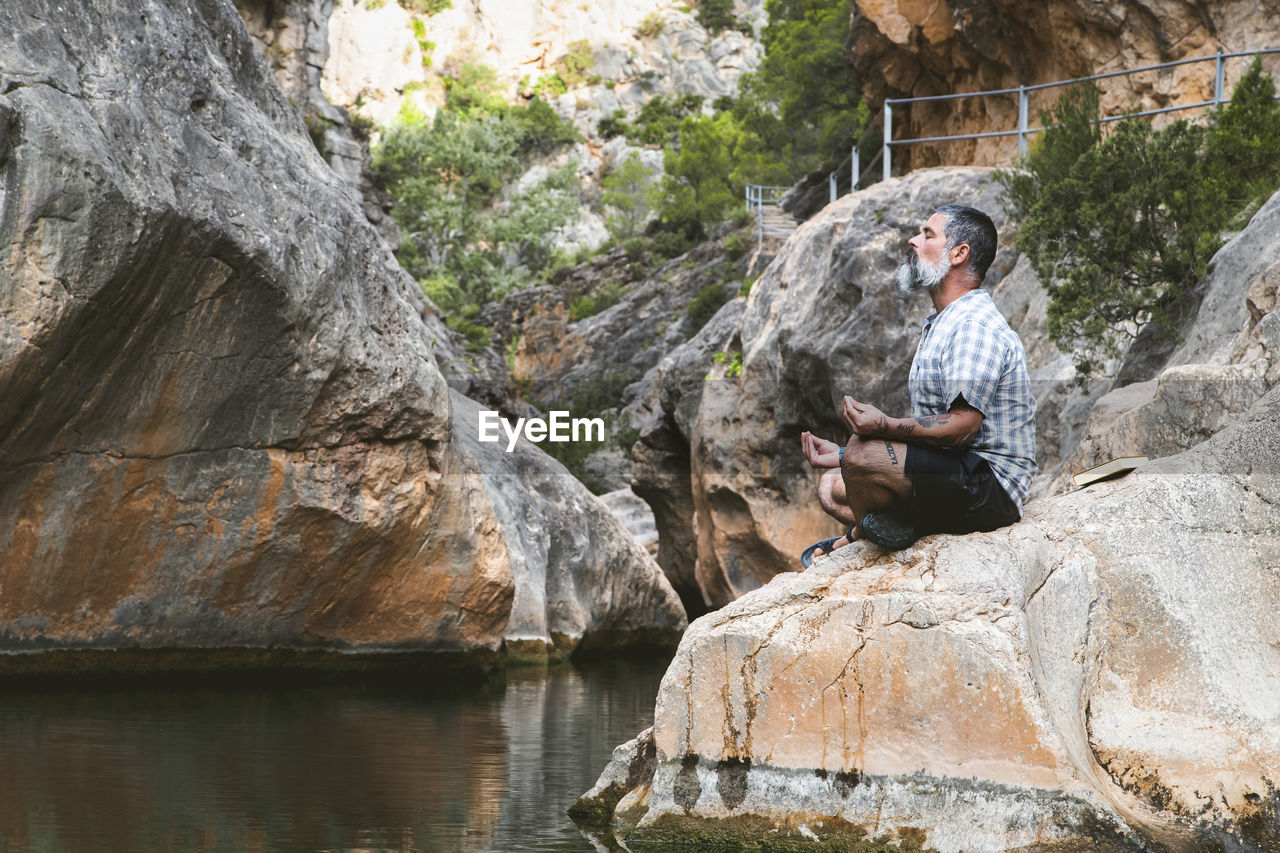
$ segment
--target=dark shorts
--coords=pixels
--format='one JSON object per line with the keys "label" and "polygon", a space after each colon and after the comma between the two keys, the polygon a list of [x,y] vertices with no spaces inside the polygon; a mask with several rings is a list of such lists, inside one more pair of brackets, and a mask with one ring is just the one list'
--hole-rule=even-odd
{"label": "dark shorts", "polygon": [[922,532],[964,533],[993,530],[1013,523],[1020,518],[1019,509],[1000,484],[986,459],[970,451],[942,451],[909,444],[903,471],[912,484],[912,494],[902,513]]}

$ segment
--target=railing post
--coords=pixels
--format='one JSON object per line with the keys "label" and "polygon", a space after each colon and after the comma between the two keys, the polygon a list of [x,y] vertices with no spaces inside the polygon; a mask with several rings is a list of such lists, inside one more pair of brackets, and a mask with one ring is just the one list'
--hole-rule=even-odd
{"label": "railing post", "polygon": [[1018,152],[1020,156],[1025,156],[1027,151],[1028,110],[1029,98],[1025,86],[1020,84],[1018,88]]}
{"label": "railing post", "polygon": [[1215,109],[1218,109],[1224,101],[1225,87],[1225,60],[1221,46],[1219,46],[1217,52],[1215,67],[1215,88],[1214,97]]}
{"label": "railing post", "polygon": [[851,155],[851,192],[857,192],[860,177],[860,165],[859,152],[856,144],[852,146]]}
{"label": "railing post", "polygon": [[836,173],[832,172],[829,176],[829,203],[834,203],[837,198],[837,182]]}
{"label": "railing post", "polygon": [[883,136],[882,162],[883,170],[883,180],[888,180],[891,176],[891,155],[890,151],[892,134],[892,112],[891,105],[887,98],[884,107]]}
{"label": "railing post", "polygon": [[758,245],[763,247],[763,188],[758,188],[757,191],[758,196],[757,203],[758,235]]}

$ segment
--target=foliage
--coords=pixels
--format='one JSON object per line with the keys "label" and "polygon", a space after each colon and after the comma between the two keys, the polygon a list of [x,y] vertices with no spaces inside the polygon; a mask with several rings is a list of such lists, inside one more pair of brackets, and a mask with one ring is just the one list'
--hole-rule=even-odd
{"label": "foliage", "polygon": [[405,236],[398,256],[402,265],[419,280],[432,282],[441,293],[431,296],[452,316],[466,307],[483,304],[535,279],[552,261],[549,233],[576,217],[578,206],[576,172],[571,165],[549,173],[545,179],[503,199],[504,186],[526,168],[528,157],[577,137],[539,100],[525,108],[506,105],[489,112],[482,85],[488,74],[460,75],[451,95],[465,86],[472,93],[458,102],[471,104],[467,110],[441,109],[431,121],[410,105],[405,107],[396,123],[389,127],[374,154],[374,167],[395,201],[392,214]]}
{"label": "foliage", "polygon": [[603,118],[598,125],[598,131],[605,139],[624,135],[632,144],[651,145],[669,147],[676,141],[682,119],[700,113],[705,97],[694,94],[686,94],[672,100],[660,95],[654,96],[642,106],[634,123],[626,122],[624,110],[618,109],[610,116]]}
{"label": "foliage", "polygon": [[476,110],[495,114],[503,112],[507,105],[505,99],[501,96],[496,69],[484,64],[472,62],[462,62],[457,68],[442,76],[447,94],[447,105],[450,111],[461,112]]}
{"label": "foliage", "polygon": [[1276,189],[1277,175],[1280,170],[1280,108],[1275,100],[1275,86],[1271,77],[1262,72],[1260,58],[1256,57],[1249,69],[1234,87],[1230,103],[1221,110],[1216,122],[1208,131],[1205,160],[1213,183],[1214,201],[1238,209],[1249,209]]}
{"label": "foliage", "polygon": [[694,332],[702,328],[730,298],[723,281],[712,281],[700,287],[695,296],[689,303],[686,309],[686,314],[689,318]]}
{"label": "foliage", "polygon": [[452,0],[399,0],[402,7],[409,11],[432,16],[448,9],[452,8]]}
{"label": "foliage", "polygon": [[588,82],[590,78],[590,71],[594,63],[591,46],[586,39],[573,42],[568,45],[568,52],[555,63],[556,72],[567,88],[573,88]]}
{"label": "foliage", "polygon": [[753,143],[751,147],[757,157],[755,183],[793,184],[820,165],[833,170],[848,154],[851,145],[869,123],[869,112],[859,97],[860,85],[845,57],[844,48],[851,13],[849,0],[767,0],[768,23],[760,35],[765,54],[757,71],[743,76],[733,111]]}
{"label": "foliage", "polygon": [[569,317],[571,321],[577,321],[597,314],[618,303],[627,291],[626,285],[619,282],[610,282],[605,285],[594,295],[582,294],[572,299],[569,308]]}
{"label": "foliage", "polygon": [[642,38],[653,38],[661,34],[664,29],[665,25],[656,12],[650,12],[642,21],[636,30],[636,35]]}
{"label": "foliage", "polygon": [[[732,354],[724,352],[716,353],[713,357],[713,362],[718,365],[726,365],[725,373],[725,377],[731,379],[740,378],[742,373],[743,365],[742,361],[743,355],[742,350],[734,350]],[[705,378],[709,381],[712,377],[711,372],[708,372]]]}
{"label": "foliage", "polygon": [[622,162],[614,167],[603,179],[604,192],[603,203],[615,212],[608,218],[610,230],[617,239],[628,239],[634,237],[640,226],[646,222],[658,199],[653,175],[635,152],[631,152]]}
{"label": "foliage", "polygon": [[414,18],[411,22],[411,26],[415,40],[419,47],[421,55],[421,63],[423,67],[430,67],[432,63],[431,53],[437,45],[433,42],[426,38],[426,30],[424,22],[420,19]]}
{"label": "foliage", "polygon": [[580,383],[572,397],[570,408],[575,416],[593,417],[620,406],[625,388],[636,380],[637,376],[620,369],[608,368]]}
{"label": "foliage", "polygon": [[732,113],[720,113],[713,116],[691,116],[682,120],[679,127],[679,146],[664,152],[664,171],[661,206],[658,217],[662,229],[675,232],[690,240],[705,239],[709,224],[725,221],[741,206],[742,188],[754,162],[741,126]]}
{"label": "foliage", "polygon": [[1208,129],[1179,120],[1158,131],[1139,117],[1125,117],[1104,135],[1098,125],[1098,92],[1091,84],[1068,91],[1040,121],[1050,128],[1016,171],[1000,174],[1012,210],[1023,221],[1016,244],[1028,257],[1050,296],[1047,316],[1049,336],[1063,351],[1072,351],[1082,382],[1102,369],[1144,327],[1163,337],[1177,333],[1193,287],[1205,274],[1212,255],[1223,243],[1223,232],[1246,206],[1280,183],[1280,159],[1275,156],[1280,106],[1265,98],[1270,86],[1257,63],[1236,87],[1232,102]]}
{"label": "foliage", "polygon": [[739,20],[734,13],[734,7],[733,0],[701,0],[695,12],[697,18],[704,29],[713,34],[718,34],[727,29],[738,30],[749,36],[753,34],[749,25]]}
{"label": "foliage", "polygon": [[569,87],[558,72],[553,70],[551,73],[541,76],[532,88],[532,95],[536,98],[555,98],[567,93]]}

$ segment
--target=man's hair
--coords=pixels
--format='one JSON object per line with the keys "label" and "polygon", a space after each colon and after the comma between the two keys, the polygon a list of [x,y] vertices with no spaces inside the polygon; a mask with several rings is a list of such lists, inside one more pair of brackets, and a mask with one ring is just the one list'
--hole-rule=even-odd
{"label": "man's hair", "polygon": [[935,211],[948,217],[944,230],[947,251],[962,243],[969,245],[969,272],[977,284],[981,284],[996,254],[997,242],[997,232],[992,220],[984,213],[975,208],[947,203]]}

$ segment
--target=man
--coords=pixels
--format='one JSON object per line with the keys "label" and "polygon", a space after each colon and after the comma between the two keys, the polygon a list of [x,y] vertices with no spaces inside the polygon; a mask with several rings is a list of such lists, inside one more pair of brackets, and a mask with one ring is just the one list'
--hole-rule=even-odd
{"label": "man", "polygon": [[938,209],[911,240],[907,258],[898,271],[898,289],[905,294],[927,290],[936,311],[925,319],[909,378],[912,417],[892,419],[870,404],[845,395],[840,412],[853,435],[844,448],[806,432],[801,435],[803,453],[813,467],[824,470],[817,495],[824,510],[849,528],[845,536],[814,543],[801,558],[807,568],[812,557],[864,538],[893,549],[905,548],[924,533],[988,531],[1018,521],[1035,470],[1034,404],[1022,345],[981,285],[996,252],[996,229],[988,216],[968,206],[946,205]]}

